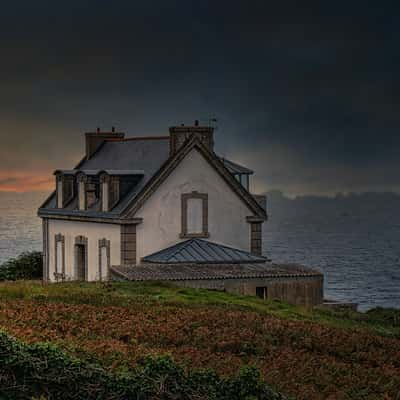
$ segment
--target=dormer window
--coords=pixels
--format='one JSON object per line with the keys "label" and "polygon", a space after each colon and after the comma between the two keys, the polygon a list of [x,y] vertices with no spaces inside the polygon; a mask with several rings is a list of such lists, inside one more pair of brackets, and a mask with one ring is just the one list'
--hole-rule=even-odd
{"label": "dormer window", "polygon": [[100,175],[101,195],[101,209],[104,213],[105,212],[109,211],[110,207],[110,195],[109,197],[110,191],[110,177],[107,173],[103,173]]}
{"label": "dormer window", "polygon": [[77,176],[78,192],[78,210],[87,210],[91,209],[94,205],[100,201],[100,186],[99,177],[95,175],[90,175],[85,172],[79,172]]}
{"label": "dormer window", "polygon": [[251,174],[252,176],[253,172],[253,171],[247,168],[224,158],[220,158],[220,159],[224,165],[228,170],[241,185],[242,185],[248,192],[250,188],[249,185],[249,179]]}
{"label": "dormer window", "polygon": [[100,188],[99,181],[97,177],[92,177],[90,176],[86,185],[86,208],[89,209],[91,208],[99,201],[100,197]]}
{"label": "dormer window", "polygon": [[86,210],[86,189],[87,177],[84,173],[80,173],[77,177],[78,187],[78,209],[81,210]]}
{"label": "dormer window", "polygon": [[239,173],[234,175],[238,182],[248,191],[249,191],[249,174],[241,174]]}
{"label": "dormer window", "polygon": [[56,198],[57,208],[64,208],[72,199],[74,195],[74,177],[71,175],[67,175],[60,171],[55,171],[56,179]]}
{"label": "dormer window", "polygon": [[[101,210],[104,212],[110,211],[118,202],[120,198],[120,192],[121,188],[123,189],[124,185],[121,186],[121,176],[115,176],[108,174],[114,171],[107,172],[106,171],[101,173],[99,179],[100,183],[101,201]],[[127,185],[126,189],[131,187],[131,183],[129,179],[126,179],[122,181],[123,184],[125,180],[127,180]]]}

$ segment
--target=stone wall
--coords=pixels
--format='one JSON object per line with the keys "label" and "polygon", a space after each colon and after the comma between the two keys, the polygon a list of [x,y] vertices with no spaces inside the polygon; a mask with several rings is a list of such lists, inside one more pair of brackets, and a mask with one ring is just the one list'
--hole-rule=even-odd
{"label": "stone wall", "polygon": [[170,282],[179,286],[194,288],[200,288],[216,290],[220,290],[241,295],[245,295],[256,296],[256,287],[266,287],[266,299],[277,299],[285,301],[292,304],[309,307],[321,304],[323,301],[323,276],[312,276],[310,277],[292,277],[252,279],[233,279],[221,280],[223,279],[175,281]]}

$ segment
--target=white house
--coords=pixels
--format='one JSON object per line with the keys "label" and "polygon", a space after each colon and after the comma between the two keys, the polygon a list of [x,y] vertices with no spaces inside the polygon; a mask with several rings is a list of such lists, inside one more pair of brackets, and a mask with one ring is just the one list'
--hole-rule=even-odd
{"label": "white house", "polygon": [[[114,131],[86,133],[86,155],[74,169],[55,171],[56,189],[37,212],[43,221],[44,279],[48,281],[79,280],[95,281],[109,279],[170,279],[186,285],[227,289],[232,286],[232,279],[240,279],[241,286],[235,285],[236,290],[247,293],[249,288],[261,297],[270,297],[266,282],[276,270],[262,256],[262,224],[266,220],[265,197],[251,194],[249,190],[249,180],[254,171],[220,157],[214,151],[213,127],[198,125],[197,120],[194,126],[170,127],[168,136],[124,138],[125,134]],[[304,278],[315,271],[307,270]],[[206,286],[201,280],[208,280]],[[245,280],[253,279],[251,284]]]}

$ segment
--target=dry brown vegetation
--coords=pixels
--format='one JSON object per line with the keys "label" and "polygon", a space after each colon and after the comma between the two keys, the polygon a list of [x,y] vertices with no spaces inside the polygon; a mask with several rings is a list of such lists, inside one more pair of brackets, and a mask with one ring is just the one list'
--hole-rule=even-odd
{"label": "dry brown vegetation", "polygon": [[[255,365],[260,369],[265,380],[276,390],[299,399],[400,399],[400,341],[396,330],[383,336],[374,331],[376,326],[346,319],[320,313],[316,318],[310,313],[276,303],[264,304],[255,299],[244,298],[236,304],[234,296],[203,291],[199,292],[154,285],[144,290],[132,289],[124,283],[106,287],[70,284],[49,287],[37,285],[29,294],[17,284],[0,289],[0,326],[13,335],[28,342],[50,341],[83,358],[100,360],[103,365],[115,369],[131,368],[146,354],[171,354],[179,362],[186,363],[192,367],[209,367],[223,374],[236,374],[241,365]],[[179,302],[179,292],[183,296]]]}

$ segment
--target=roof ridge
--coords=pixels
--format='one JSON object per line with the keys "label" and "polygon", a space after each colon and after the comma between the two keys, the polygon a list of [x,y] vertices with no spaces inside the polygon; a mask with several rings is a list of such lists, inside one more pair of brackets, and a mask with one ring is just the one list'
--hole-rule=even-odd
{"label": "roof ridge", "polygon": [[210,149],[206,147],[196,135],[190,135],[180,147],[175,154],[171,155],[161,166],[158,170],[148,181],[138,194],[126,207],[122,212],[122,216],[134,215],[142,206],[147,199],[162,183],[193,148],[197,148],[206,160],[225,181],[232,190],[247,206],[254,215],[265,220],[267,219],[267,213],[255,199],[237,180],[229,171],[217,155]]}
{"label": "roof ridge", "polygon": [[118,138],[114,138],[106,139],[105,142],[121,142],[137,140],[166,140],[170,138],[169,136],[137,136],[133,137],[129,137],[120,139]]}

